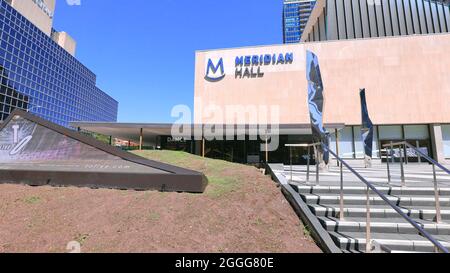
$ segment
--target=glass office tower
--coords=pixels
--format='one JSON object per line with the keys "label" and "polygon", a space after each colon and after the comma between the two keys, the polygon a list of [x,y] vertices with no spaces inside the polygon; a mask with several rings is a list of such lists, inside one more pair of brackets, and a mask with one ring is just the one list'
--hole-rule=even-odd
{"label": "glass office tower", "polygon": [[68,127],[70,121],[102,121],[113,122],[117,121],[118,102],[96,87],[96,76],[67,51],[56,43],[52,38],[43,32],[11,6],[4,0],[0,0],[0,121],[4,120],[16,107],[37,115],[52,122]]}
{"label": "glass office tower", "polygon": [[315,0],[284,0],[283,11],[283,41],[285,44],[290,43],[299,43],[304,29],[316,2]]}

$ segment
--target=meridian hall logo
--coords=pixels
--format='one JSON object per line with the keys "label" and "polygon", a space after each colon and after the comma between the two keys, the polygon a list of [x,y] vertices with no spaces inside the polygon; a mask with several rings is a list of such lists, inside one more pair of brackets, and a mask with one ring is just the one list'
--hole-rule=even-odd
{"label": "meridian hall logo", "polygon": [[213,82],[217,82],[221,80],[226,77],[225,73],[223,61],[223,58],[220,58],[217,62],[213,62],[213,60],[212,59],[208,59],[205,78],[208,81]]}

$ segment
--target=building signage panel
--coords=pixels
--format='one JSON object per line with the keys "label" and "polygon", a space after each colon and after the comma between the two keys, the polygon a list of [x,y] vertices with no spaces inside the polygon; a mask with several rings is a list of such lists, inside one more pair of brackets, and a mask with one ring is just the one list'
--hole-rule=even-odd
{"label": "building signage panel", "polygon": [[218,62],[214,62],[210,59],[208,60],[206,74],[205,79],[212,82],[218,81],[222,80],[225,76],[225,74],[223,62],[223,58],[219,58]]}
{"label": "building signage panel", "polygon": [[[235,71],[234,75],[235,79],[242,79],[261,78],[265,76],[264,67],[270,66],[287,65],[294,63],[294,53],[288,52],[289,53],[270,54],[248,55],[240,56],[236,56],[234,61]],[[207,81],[214,82],[220,81],[226,77],[225,63],[223,57],[218,58],[211,58],[207,59],[206,72],[205,78]]]}

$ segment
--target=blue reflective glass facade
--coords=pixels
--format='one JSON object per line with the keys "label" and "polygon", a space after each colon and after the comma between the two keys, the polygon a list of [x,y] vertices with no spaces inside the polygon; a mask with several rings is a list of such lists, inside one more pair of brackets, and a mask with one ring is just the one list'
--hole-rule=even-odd
{"label": "blue reflective glass facade", "polygon": [[71,55],[3,0],[0,1],[0,120],[4,120],[15,108],[26,110],[52,122],[68,127],[70,121],[98,121],[113,122],[117,121],[118,102],[96,87],[96,76]]}
{"label": "blue reflective glass facade", "polygon": [[284,0],[283,11],[283,37],[284,43],[299,43],[304,29],[306,25],[316,1],[288,0]]}

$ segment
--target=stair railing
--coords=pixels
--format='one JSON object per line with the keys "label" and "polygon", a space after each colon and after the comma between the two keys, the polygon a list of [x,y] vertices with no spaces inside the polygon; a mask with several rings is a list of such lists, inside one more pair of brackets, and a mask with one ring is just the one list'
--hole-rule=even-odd
{"label": "stair railing", "polygon": [[[328,151],[340,164],[340,213],[340,219],[345,222],[344,213],[344,181],[343,168],[344,166],[362,182],[367,186],[366,195],[366,252],[368,253],[372,252],[371,219],[371,212],[370,191],[374,192],[403,218],[409,223],[423,236],[433,244],[437,252],[450,253],[448,249],[445,247],[415,221],[405,213],[395,204],[390,200],[370,182],[367,180],[334,152],[325,145],[315,143],[317,144],[288,144],[287,147],[308,147],[314,147],[321,145],[324,151]],[[318,173],[318,161],[316,156],[316,173]],[[292,169],[292,163],[291,165],[291,171]]]}
{"label": "stair railing", "polygon": [[310,172],[311,152],[311,148],[314,148],[314,152],[316,161],[316,184],[319,184],[319,178],[320,180],[319,171],[319,161],[317,160],[318,156],[318,151],[317,147],[321,145],[321,143],[315,143],[311,144],[287,144],[284,146],[289,147],[290,167],[290,180],[293,181],[293,153],[292,155],[293,148],[297,148],[301,147],[303,148],[307,148],[308,152],[307,157],[307,167],[306,178],[306,182],[310,182]]}
{"label": "stair railing", "polygon": [[[405,150],[405,157],[407,163],[408,154],[407,149],[412,149],[419,159],[422,157],[432,165],[434,190],[435,199],[436,219],[435,218],[436,223],[441,223],[442,221],[440,201],[440,191],[437,179],[436,167],[440,168],[441,170],[450,175],[450,170],[445,167],[441,164],[433,159],[428,155],[421,151],[421,150],[405,141],[393,143],[382,145],[390,152],[386,152],[387,168],[389,180],[390,183],[391,174],[390,171],[389,162],[393,157],[393,151],[394,147],[399,147],[400,153],[400,158],[401,180],[402,186],[406,186],[406,182],[404,169],[403,164],[403,153]],[[419,162],[423,162],[420,159]]]}

